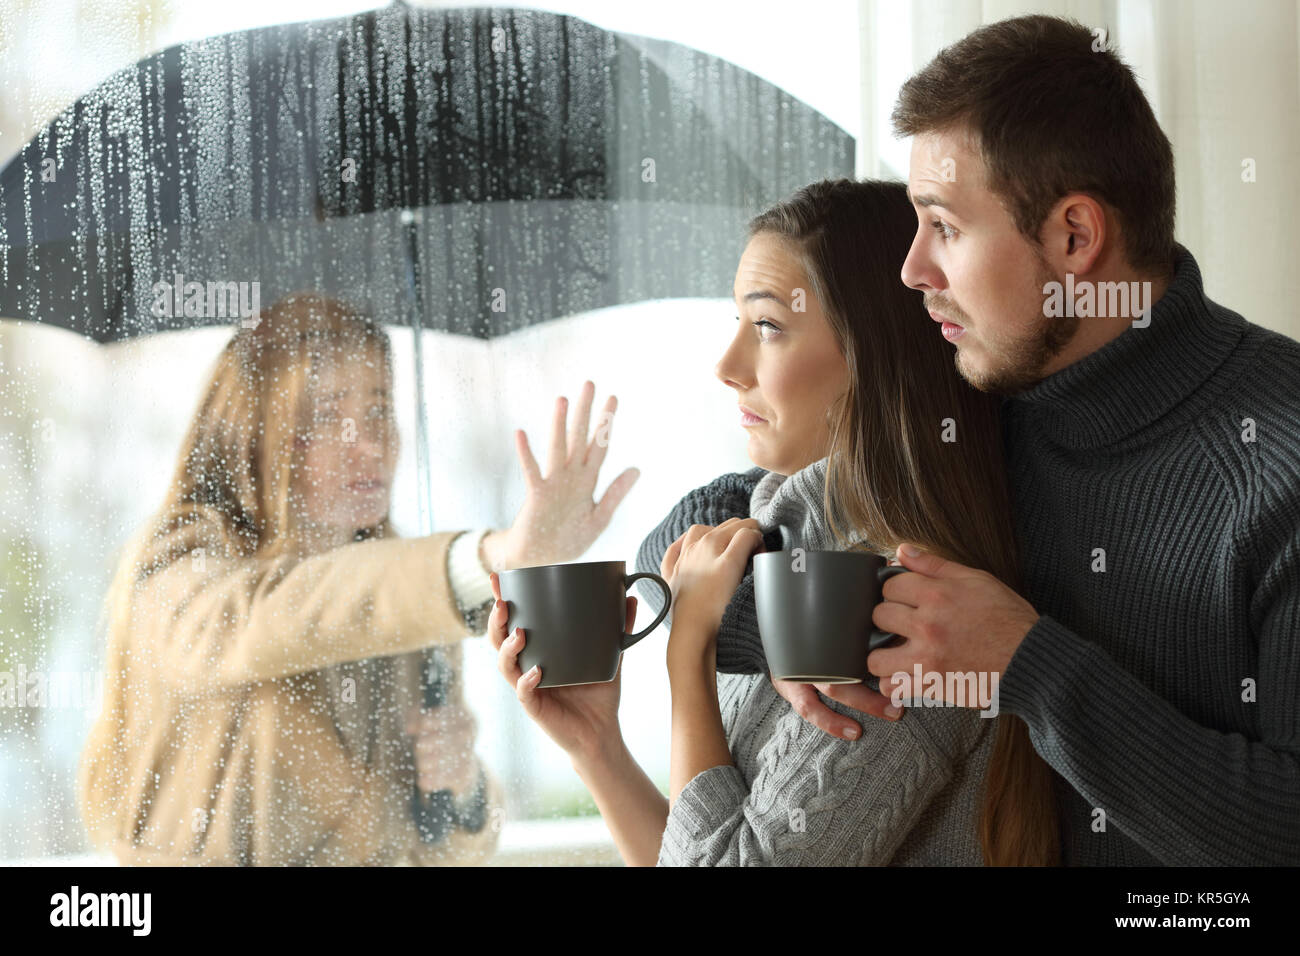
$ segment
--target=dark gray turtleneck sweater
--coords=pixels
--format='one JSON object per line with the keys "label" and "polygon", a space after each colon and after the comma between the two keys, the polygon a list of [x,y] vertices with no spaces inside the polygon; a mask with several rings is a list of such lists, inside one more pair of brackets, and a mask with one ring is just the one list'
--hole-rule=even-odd
{"label": "dark gray turtleneck sweater", "polygon": [[1027,597],[1042,616],[1017,651],[1000,683],[1000,708],[1026,720],[1036,748],[1059,774],[1064,860],[1074,864],[1300,864],[1300,343],[1257,326],[1205,297],[1194,257],[1180,246],[1174,281],[1152,309],[1149,326],[1129,328],[1109,344],[1004,403],[1005,444]]}

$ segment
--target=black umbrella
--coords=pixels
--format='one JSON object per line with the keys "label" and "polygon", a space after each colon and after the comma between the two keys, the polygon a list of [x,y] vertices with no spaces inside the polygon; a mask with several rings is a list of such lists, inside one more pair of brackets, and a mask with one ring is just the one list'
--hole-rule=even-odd
{"label": "black umbrella", "polygon": [[[262,28],[174,46],[119,72],[68,108],[0,172],[0,315],[55,324],[106,342],[148,332],[228,322],[227,283],[257,283],[261,305],[301,287],[364,295],[379,316],[486,338],[556,317],[650,297],[716,296],[731,283],[742,223],[759,208],[813,179],[853,173],[853,140],[818,112],[742,68],[677,44],[603,30],[574,17],[505,8],[431,10],[395,5],[359,16]],[[158,291],[179,277],[203,290],[203,309],[167,308],[186,297]],[[417,281],[431,294],[417,318],[410,314],[408,275],[413,254]]]}
{"label": "black umbrella", "polygon": [[[0,172],[0,317],[41,321],[107,342],[165,330],[256,320],[258,307],[302,288],[340,296],[414,332],[417,391],[416,451],[422,534],[432,528],[421,328],[489,338],[557,317],[645,299],[717,295],[730,286],[745,220],[768,203],[815,179],[853,174],[853,139],[818,112],[744,69],[679,44],[603,30],[574,17],[514,8],[412,9],[397,3],[359,16],[262,28],[173,46],[115,74],[62,113]],[[445,795],[416,804],[424,835],[438,840],[450,820]],[[425,703],[439,705],[447,688],[434,654]]]}

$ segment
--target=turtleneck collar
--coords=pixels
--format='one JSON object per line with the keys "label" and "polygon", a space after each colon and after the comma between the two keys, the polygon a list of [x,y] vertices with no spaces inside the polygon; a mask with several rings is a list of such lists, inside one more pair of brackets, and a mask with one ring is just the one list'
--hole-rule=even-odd
{"label": "turtleneck collar", "polygon": [[1179,244],[1175,264],[1175,275],[1164,293],[1152,306],[1149,326],[1129,328],[1103,347],[1044,379],[1026,391],[1007,400],[1007,409],[1038,422],[1049,436],[1064,446],[1077,449],[1097,448],[1119,442],[1171,412],[1209,378],[1235,348],[1246,327],[1245,319],[1205,298],[1199,267],[1190,252]]}
{"label": "turtleneck collar", "polygon": [[771,471],[764,474],[755,487],[751,497],[750,515],[757,520],[763,531],[778,531],[781,536],[783,551],[798,547],[818,549],[824,547],[822,529],[825,523],[821,505],[828,458],[824,457],[789,476]]}
{"label": "turtleneck collar", "polygon": [[837,509],[836,516],[841,532],[847,535],[847,541],[841,542],[834,537],[824,510],[824,493],[829,463],[828,455],[787,477],[775,472],[765,472],[751,493],[750,516],[756,519],[764,532],[774,532],[780,537],[782,551],[798,547],[807,550],[841,550],[863,540],[850,527]]}

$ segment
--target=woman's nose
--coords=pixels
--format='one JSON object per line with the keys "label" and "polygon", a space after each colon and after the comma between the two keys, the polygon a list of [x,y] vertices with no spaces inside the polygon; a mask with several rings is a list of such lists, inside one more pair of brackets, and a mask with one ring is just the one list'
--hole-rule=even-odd
{"label": "woman's nose", "polygon": [[373,434],[367,429],[359,429],[353,442],[348,443],[348,450],[353,458],[369,461],[380,460],[385,456],[385,440],[383,436]]}
{"label": "woman's nose", "polygon": [[725,384],[738,390],[742,390],[750,386],[746,384],[752,377],[746,367],[743,355],[743,348],[738,334],[716,364],[714,370],[715,376]]}

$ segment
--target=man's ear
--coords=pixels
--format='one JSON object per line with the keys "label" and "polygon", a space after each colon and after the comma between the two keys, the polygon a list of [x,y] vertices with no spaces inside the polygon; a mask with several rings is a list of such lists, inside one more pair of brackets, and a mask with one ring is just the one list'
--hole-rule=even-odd
{"label": "man's ear", "polygon": [[1044,257],[1054,272],[1085,276],[1093,270],[1110,233],[1109,212],[1104,204],[1089,194],[1081,192],[1072,192],[1060,198],[1044,221],[1039,233]]}

